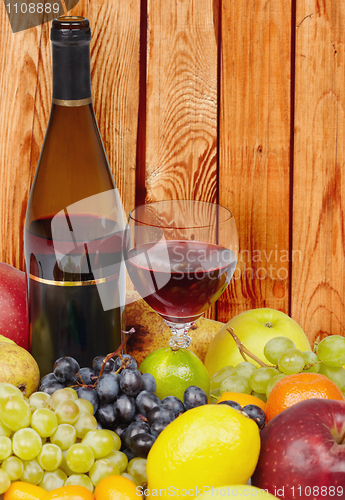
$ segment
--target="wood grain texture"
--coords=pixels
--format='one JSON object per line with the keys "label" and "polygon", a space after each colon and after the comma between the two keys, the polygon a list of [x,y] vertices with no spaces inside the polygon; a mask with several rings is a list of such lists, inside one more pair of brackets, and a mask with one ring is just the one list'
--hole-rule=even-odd
{"label": "wood grain texture", "polygon": [[[145,171],[144,179],[145,183],[146,202],[167,199],[192,199],[217,202],[217,57],[218,13],[218,0],[148,0],[147,25],[147,55],[145,153],[145,162],[138,162]],[[216,313],[214,306],[205,316],[214,318]]]}
{"label": "wood grain texture", "polygon": [[238,265],[230,286],[218,302],[218,320],[223,321],[249,308],[272,307],[287,312],[289,303],[289,187],[290,165],[290,61],[291,51],[290,38],[291,2],[282,0],[230,0],[222,3],[221,24],[221,66],[219,180],[219,202],[233,211],[240,236],[240,253]]}
{"label": "wood grain texture", "polygon": [[332,334],[344,334],[345,318],[345,263],[344,259],[345,159],[345,3],[328,0],[302,0],[297,3],[296,26],[296,79],[293,220],[293,248],[298,258],[293,261],[291,314],[303,327],[311,341]]}
{"label": "wood grain texture", "polygon": [[[81,0],[70,14],[88,16],[93,32],[91,47],[92,86],[96,116],[112,170],[127,214],[139,199],[148,202],[160,199],[185,198],[219,202],[233,211],[240,235],[239,264],[231,284],[218,303],[218,319],[224,321],[246,309],[267,306],[289,312],[304,328],[310,340],[333,333],[344,334],[345,314],[344,208],[345,114],[345,4],[339,0],[161,0]],[[50,23],[13,34],[4,7],[0,4],[0,260],[24,269],[23,228],[28,196],[48,121],[51,98],[51,43],[49,39]],[[291,33],[291,20],[297,5],[295,32]],[[295,78],[294,95],[290,93],[291,78]],[[296,132],[291,137],[291,115]],[[296,33],[296,56],[292,53]],[[295,99],[291,111],[291,96]]]}
{"label": "wood grain texture", "polygon": [[200,199],[215,202],[217,198],[217,21],[215,5],[217,1],[207,0],[148,0],[147,73],[146,164],[146,201],[177,198],[184,199]]}
{"label": "wood grain texture", "polygon": [[[52,87],[50,29],[51,23],[16,34],[11,33],[5,10],[1,8],[0,26],[8,26],[7,32],[3,30],[0,35],[0,84],[2,105],[0,109],[1,128],[6,132],[0,136],[1,167],[0,172],[0,231],[4,236],[0,242],[0,260],[24,269],[23,242],[23,229],[27,200],[49,117]],[[91,69],[93,97],[96,117],[104,144],[126,214],[135,205],[135,175],[138,109],[140,14],[140,0],[102,2],[82,0],[70,13],[77,15],[83,15],[89,18],[93,35],[91,43]]]}
{"label": "wood grain texture", "polygon": [[32,132],[34,124],[38,67],[39,63],[41,28],[34,28],[13,34],[6,12],[4,3],[0,4],[0,96],[1,101],[0,112],[0,212],[0,260],[16,267],[23,269],[24,263],[24,251],[23,244],[24,220],[30,185],[30,167],[35,146]]}

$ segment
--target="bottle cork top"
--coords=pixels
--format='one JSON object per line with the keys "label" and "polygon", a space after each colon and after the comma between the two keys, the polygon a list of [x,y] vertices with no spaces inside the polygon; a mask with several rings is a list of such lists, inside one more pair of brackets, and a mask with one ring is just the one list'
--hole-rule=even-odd
{"label": "bottle cork top", "polygon": [[69,44],[72,43],[77,43],[83,41],[89,42],[91,39],[91,32],[89,20],[87,18],[79,16],[60,16],[52,21],[51,36],[52,42],[57,42]]}

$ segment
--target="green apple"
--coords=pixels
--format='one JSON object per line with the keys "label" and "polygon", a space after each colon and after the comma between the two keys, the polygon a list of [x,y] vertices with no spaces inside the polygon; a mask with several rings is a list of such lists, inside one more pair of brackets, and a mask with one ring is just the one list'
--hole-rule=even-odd
{"label": "green apple", "polygon": [[262,497],[269,500],[271,499],[273,500],[277,498],[277,497],[267,492],[267,490],[263,490],[253,486],[247,485],[228,485],[220,487],[212,487],[204,486],[202,489],[202,494],[196,497],[195,500],[201,499],[204,500],[214,500],[218,497],[222,498],[233,498],[248,497],[252,498],[257,497]]}
{"label": "green apple", "polygon": [[[265,344],[271,339],[278,336],[284,336],[290,338],[295,344],[296,348],[302,351],[309,351],[311,350],[309,341],[303,330],[294,320],[284,313],[280,311],[268,308],[260,308],[246,311],[232,318],[227,324],[223,326],[210,343],[205,359],[205,365],[209,373],[210,377],[221,368],[228,365],[234,366],[243,361],[242,357],[233,338],[228,331],[229,326],[233,328],[235,333],[244,346],[261,360],[270,365],[263,353]],[[255,364],[256,364],[252,359],[248,359]]]}

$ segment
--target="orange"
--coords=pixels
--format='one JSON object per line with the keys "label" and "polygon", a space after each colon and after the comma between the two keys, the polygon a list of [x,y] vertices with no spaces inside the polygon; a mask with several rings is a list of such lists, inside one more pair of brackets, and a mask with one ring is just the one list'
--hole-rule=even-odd
{"label": "orange", "polygon": [[141,490],[137,491],[137,486],[128,478],[116,475],[112,475],[105,478],[98,483],[96,487],[94,492],[95,500],[139,500],[140,496],[140,491]]}
{"label": "orange", "polygon": [[299,373],[297,374],[289,375],[280,380],[273,388],[268,398],[266,405],[266,416],[268,421],[280,413],[285,409],[303,400],[315,398],[334,399],[344,401],[343,395],[339,388],[332,381],[322,374],[316,373]]}
{"label": "orange", "polygon": [[68,485],[52,490],[44,495],[40,500],[94,500],[93,494],[86,488],[82,486],[78,485]]}
{"label": "orange", "polygon": [[251,404],[258,406],[265,412],[266,412],[266,406],[265,402],[258,398],[254,396],[242,393],[228,392],[226,392],[222,394],[217,403],[219,403],[223,401],[234,401],[240,404],[242,407]]}
{"label": "orange", "polygon": [[10,486],[4,494],[4,500],[38,500],[42,498],[47,492],[42,488],[38,486],[24,482],[18,481],[14,481]]}

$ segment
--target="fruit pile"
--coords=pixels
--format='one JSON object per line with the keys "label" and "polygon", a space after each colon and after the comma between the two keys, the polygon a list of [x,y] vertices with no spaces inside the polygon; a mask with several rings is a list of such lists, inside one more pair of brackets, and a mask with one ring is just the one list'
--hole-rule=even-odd
{"label": "fruit pile", "polygon": [[83,486],[70,484],[52,490],[48,492],[39,486],[20,481],[13,482],[2,498],[4,500],[112,500],[116,499],[137,500],[139,496],[136,484],[124,477],[115,475],[102,479],[98,484],[93,493],[88,489]]}
{"label": "fruit pile", "polygon": [[345,337],[334,335],[325,338],[315,347],[314,351],[307,351],[303,352],[296,348],[294,342],[289,338],[280,336],[273,338],[267,342],[264,348],[265,357],[273,366],[269,366],[262,362],[260,367],[250,361],[245,361],[235,366],[226,366],[222,368],[211,377],[210,384],[210,401],[215,402],[225,392],[251,394],[266,401],[275,385],[282,379],[290,375],[301,373],[319,373],[327,377],[339,387],[340,391],[345,392],[345,348]]}
{"label": "fruit pile", "polygon": [[122,441],[117,434],[110,430],[97,428],[97,419],[93,416],[94,408],[89,401],[78,397],[77,393],[71,388],[58,389],[51,395],[45,392],[35,392],[28,399],[24,397],[20,390],[11,384],[0,383],[0,493],[4,493],[13,481],[21,480],[39,486],[48,491],[65,485],[74,484],[84,486],[91,491],[105,476],[121,474],[139,485],[146,481],[146,459],[134,458],[129,461],[126,455],[120,451]]}
{"label": "fruit pile", "polygon": [[196,386],[190,386],[184,391],[183,402],[175,396],[168,396],[161,400],[155,393],[157,387],[155,378],[149,373],[142,374],[137,368],[137,363],[131,355],[124,355],[116,358],[101,356],[94,357],[92,368],[88,367],[81,368],[74,358],[67,356],[60,358],[55,362],[53,372],[42,378],[40,391],[50,394],[52,398],[66,388],[74,390],[81,399],[88,401],[93,409],[93,421],[88,417],[89,430],[106,429],[113,431],[121,438],[120,445],[124,455],[131,461],[134,457],[146,458],[148,453],[157,437],[163,429],[179,415],[187,410],[207,403],[207,395],[202,389]]}

